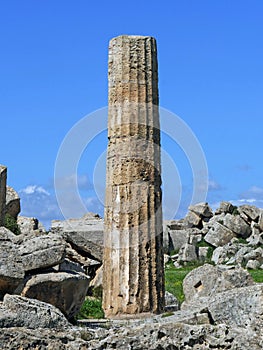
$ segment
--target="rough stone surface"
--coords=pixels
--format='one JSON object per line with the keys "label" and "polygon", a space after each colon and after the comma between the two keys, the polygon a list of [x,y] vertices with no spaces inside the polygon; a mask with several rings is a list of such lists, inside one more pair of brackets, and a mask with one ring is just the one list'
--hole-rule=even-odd
{"label": "rough stone surface", "polygon": [[70,219],[63,221],[52,221],[51,227],[51,231],[57,234],[61,234],[66,241],[71,244],[74,249],[82,254],[86,254],[90,258],[97,260],[101,262],[103,258],[104,238],[104,225],[103,221],[98,214],[90,213],[86,213],[82,218],[78,219]]}
{"label": "rough stone surface", "polygon": [[173,294],[168,292],[169,291],[165,291],[165,310],[167,311],[172,310],[170,311],[175,311],[179,310],[180,306],[180,304],[178,300]]}
{"label": "rough stone surface", "polygon": [[261,264],[259,261],[255,260],[249,260],[246,265],[246,269],[255,269],[255,270],[260,268]]}
{"label": "rough stone surface", "polygon": [[262,232],[263,232],[263,209],[261,209],[259,219],[259,227]]}
{"label": "rough stone surface", "polygon": [[185,278],[183,282],[183,287],[185,298],[186,303],[199,299],[201,297],[209,297],[226,290],[247,286],[254,284],[253,280],[249,273],[245,270],[241,268],[225,269],[224,266],[214,266],[209,264],[205,264],[191,271]]}
{"label": "rough stone surface", "polygon": [[232,231],[220,223],[219,222],[215,222],[215,224],[210,229],[204,238],[206,242],[214,246],[215,247],[222,246],[226,244],[231,241],[231,239],[235,236],[233,232],[234,231]]}
{"label": "rough stone surface", "polygon": [[260,215],[260,209],[254,206],[250,205],[241,205],[238,209],[238,210],[240,213],[244,213],[249,219],[254,221],[258,221],[258,219]]}
{"label": "rough stone surface", "polygon": [[188,243],[191,230],[187,229],[182,229],[184,230],[169,230],[168,236],[169,242],[169,246],[168,250],[169,252],[173,251],[177,251],[184,245]]}
{"label": "rough stone surface", "polygon": [[0,231],[0,298],[1,300],[6,293],[13,293],[18,286],[23,280],[24,276],[24,271],[21,256],[18,254],[17,249],[13,242],[11,241],[13,233],[1,226]]}
{"label": "rough stone surface", "polygon": [[18,216],[17,219],[17,223],[20,229],[21,233],[22,234],[26,236],[27,236],[33,233],[33,231],[39,230],[38,229],[38,221],[37,219],[32,217],[28,217]]}
{"label": "rough stone surface", "polygon": [[67,243],[66,246],[66,257],[68,260],[77,264],[83,268],[86,274],[92,277],[96,271],[101,265],[101,262],[89,258],[80,254],[75,250],[73,249],[69,243]]}
{"label": "rough stone surface", "polygon": [[189,262],[198,260],[198,252],[197,247],[191,244],[184,244],[186,245],[182,246],[179,252],[178,257],[178,261],[181,262]]}
{"label": "rough stone surface", "polygon": [[[123,350],[126,349],[150,349],[167,350],[171,349],[178,350],[206,350],[210,349],[231,350],[243,350],[247,349],[260,350],[263,343],[263,338],[258,329],[256,332],[251,329],[244,329],[237,327],[230,327],[223,324],[215,326],[207,324],[196,325],[183,324],[175,321],[175,317],[171,316],[166,318],[164,322],[158,322],[149,324],[131,325],[114,329],[105,337],[101,336],[101,340],[98,344],[97,339],[89,341],[90,349],[112,349],[114,348]],[[199,317],[203,315],[202,313]]]}
{"label": "rough stone surface", "polygon": [[8,186],[7,185],[6,194],[6,200],[5,213],[10,215],[11,216],[16,219],[21,210],[20,203],[20,198],[18,194],[12,187]]}
{"label": "rough stone surface", "polygon": [[199,203],[188,207],[189,211],[190,211],[196,214],[202,218],[211,218],[213,215],[212,209],[209,207],[208,203]]}
{"label": "rough stone surface", "polygon": [[101,266],[96,272],[96,274],[94,278],[92,279],[90,283],[90,287],[95,288],[102,288],[103,286],[103,266]]}
{"label": "rough stone surface", "polygon": [[215,295],[204,302],[210,314],[213,321],[217,324],[223,323],[228,325],[247,328],[247,327],[259,324],[259,318],[262,325],[263,307],[263,284],[257,284],[255,285],[239,288],[235,288]]}
{"label": "rough stone surface", "polygon": [[70,327],[70,325],[62,313],[58,309],[51,305],[40,301],[26,298],[16,295],[12,295],[6,294],[4,298],[3,302],[0,306],[0,328],[5,327],[5,328],[16,327],[26,327],[31,329],[46,328],[60,328],[64,329]]}
{"label": "rough stone surface", "polygon": [[225,226],[235,233],[237,235],[241,237],[246,238],[250,235],[252,231],[250,226],[240,215],[236,215],[226,214],[225,218],[224,219],[224,226]]}
{"label": "rough stone surface", "polygon": [[63,261],[65,256],[65,244],[61,237],[58,237],[54,235],[45,235],[33,238],[25,241],[19,246],[18,251],[22,258],[22,261],[25,271],[31,271],[31,270],[47,268],[57,265]]}
{"label": "rough stone surface", "polygon": [[234,206],[229,202],[224,201],[220,203],[220,207],[215,211],[215,215],[220,215],[218,214],[226,213],[224,214],[228,213],[232,214],[234,210]]}
{"label": "rough stone surface", "polygon": [[25,350],[23,349],[38,350],[84,350],[89,349],[89,344],[90,343],[80,338],[90,339],[94,338],[94,332],[90,330],[76,332],[74,331],[53,329],[41,328],[31,329],[23,327],[13,327],[11,328],[0,328],[0,348],[6,350]]}
{"label": "rough stone surface", "polygon": [[121,36],[111,40],[109,51],[109,104],[107,170],[106,182],[105,217],[104,282],[104,294],[103,305],[106,316],[111,317],[120,314],[132,314],[148,312],[160,312],[164,306],[164,274],[162,240],[161,174],[160,163],[160,133],[158,103],[158,80],[156,42],[153,37],[131,36]]}
{"label": "rough stone surface", "polygon": [[189,211],[184,219],[184,223],[185,227],[191,228],[194,227],[200,227],[200,226],[202,223],[202,218],[198,215],[195,213],[191,211]]}
{"label": "rough stone surface", "polygon": [[7,172],[7,168],[4,166],[0,165],[0,226],[3,226],[4,224],[5,209],[6,197],[6,188]]}
{"label": "rough stone surface", "polygon": [[81,273],[58,272],[56,273],[48,273],[36,275],[31,277],[26,284],[21,294],[21,295],[29,298],[36,299],[51,304],[61,310],[62,312],[67,318],[72,319],[78,312],[84,301],[89,285],[89,277]]}

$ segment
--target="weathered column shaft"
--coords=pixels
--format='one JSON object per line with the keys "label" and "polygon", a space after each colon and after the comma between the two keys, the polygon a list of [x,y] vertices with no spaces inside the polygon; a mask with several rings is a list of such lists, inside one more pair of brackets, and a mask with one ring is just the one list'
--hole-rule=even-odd
{"label": "weathered column shaft", "polygon": [[105,233],[103,299],[103,304],[106,316],[110,317],[120,314],[132,314],[148,312],[161,312],[164,304],[164,283],[162,235],[161,180],[160,157],[160,138],[158,100],[158,77],[156,43],[154,38],[137,36],[121,36],[111,40],[109,51],[109,100],[107,169],[105,211]]}
{"label": "weathered column shaft", "polygon": [[3,226],[4,224],[5,209],[6,201],[6,188],[7,172],[7,168],[1,165],[0,166],[0,226]]}

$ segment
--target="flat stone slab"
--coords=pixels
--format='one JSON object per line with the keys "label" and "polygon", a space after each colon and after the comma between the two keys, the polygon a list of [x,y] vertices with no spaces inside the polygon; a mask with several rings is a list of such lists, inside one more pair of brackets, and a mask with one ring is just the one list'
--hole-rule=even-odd
{"label": "flat stone slab", "polygon": [[52,267],[59,264],[64,260],[65,254],[65,242],[61,237],[53,235],[42,235],[44,236],[35,237],[25,241],[19,246],[18,251],[22,258],[22,261],[25,271],[29,271],[38,269],[42,269]]}

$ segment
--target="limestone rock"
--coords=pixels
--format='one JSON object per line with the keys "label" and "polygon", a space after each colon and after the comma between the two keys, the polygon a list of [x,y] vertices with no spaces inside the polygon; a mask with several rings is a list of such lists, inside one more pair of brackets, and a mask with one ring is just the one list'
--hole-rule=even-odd
{"label": "limestone rock", "polygon": [[34,350],[80,350],[89,349],[89,342],[82,339],[82,337],[86,339],[94,339],[94,330],[85,330],[77,332],[73,330],[65,329],[41,328],[31,329],[23,327],[14,327],[10,328],[0,328],[0,349],[9,350],[23,350],[27,349]]}
{"label": "limestone rock", "polygon": [[260,262],[260,266],[263,262],[263,249],[260,247],[257,248],[253,250],[252,250],[246,254],[244,255],[244,259],[245,261],[252,260],[256,260]]}
{"label": "limestone rock", "polygon": [[189,211],[184,219],[184,223],[185,227],[191,228],[192,227],[200,227],[202,220],[200,216],[191,211]]}
{"label": "limestone rock", "polygon": [[251,228],[252,226],[252,233],[246,240],[250,246],[254,246],[263,245],[263,232],[261,232],[260,226],[258,224],[252,223]]}
{"label": "limestone rock", "polygon": [[178,257],[178,262],[189,262],[198,260],[198,248],[195,246],[191,244],[184,244],[186,245],[182,246],[179,252]]}
{"label": "limestone rock", "polygon": [[232,231],[220,223],[219,222],[215,222],[215,224],[210,229],[204,238],[205,241],[215,247],[222,246],[226,244],[231,241],[231,239],[235,236],[233,232],[234,231]]}
{"label": "limestone rock", "polygon": [[71,261],[67,259],[66,259],[60,264],[59,265],[58,270],[61,272],[74,272],[79,273],[86,274],[86,272],[84,268],[79,264],[73,261]]}
{"label": "limestone rock", "polygon": [[89,258],[80,254],[74,249],[73,249],[69,243],[67,243],[66,246],[66,259],[77,264],[84,270],[86,274],[92,277],[97,269],[101,266],[101,262]]}
{"label": "limestone rock", "polygon": [[180,306],[180,304],[177,298],[171,293],[167,291],[165,293],[165,310],[168,311],[175,311],[179,310]]}
{"label": "limestone rock", "polygon": [[2,305],[0,305],[0,327],[10,328],[11,327],[26,327],[31,329],[46,328],[57,328],[66,329],[70,327],[70,325],[62,313],[52,305],[36,300],[30,299],[15,295],[6,294],[3,301]]}
{"label": "limestone rock", "polygon": [[191,271],[185,278],[183,282],[183,287],[185,298],[186,303],[199,299],[201,297],[210,297],[217,293],[219,293],[223,291],[250,285],[254,284],[253,280],[249,273],[245,270],[241,268],[226,269],[222,266],[214,266],[209,264],[205,264]]}
{"label": "limestone rock", "polygon": [[32,276],[27,282],[21,294],[23,296],[39,300],[50,304],[60,309],[65,316],[69,319],[72,319],[76,313],[80,310],[86,296],[89,284],[89,277],[80,273],[60,272],[55,273],[48,273]]}
{"label": "limestone rock", "polygon": [[24,276],[24,270],[21,257],[17,251],[15,244],[11,241],[9,237],[12,237],[12,233],[8,230],[2,227],[1,226],[0,245],[0,298],[1,300],[6,293],[13,293],[18,286],[23,280]]}
{"label": "limestone rock", "polygon": [[103,266],[101,266],[97,271],[95,276],[91,281],[90,283],[90,287],[97,288],[102,288],[103,286]]}
{"label": "limestone rock", "polygon": [[[165,322],[150,324],[143,324],[134,326],[122,327],[116,329],[106,336],[102,337],[100,341],[93,339],[89,342],[90,349],[94,350],[109,349],[118,349],[122,350],[129,349],[143,350],[141,349],[158,350],[206,350],[210,349],[231,350],[245,350],[249,349],[258,350],[262,350],[263,340],[259,330],[256,332],[251,329],[245,329],[236,327],[232,327],[222,324],[216,326],[207,324],[195,325],[184,324],[181,322],[175,322],[173,316],[165,318]],[[200,315],[204,317],[204,313]]]}
{"label": "limestone rock", "polygon": [[42,236],[33,238],[25,241],[19,246],[18,251],[22,258],[22,261],[25,271],[31,271],[31,270],[48,268],[60,264],[64,260],[65,254],[65,243],[62,238],[54,235],[44,235]]}
{"label": "limestone rock", "polygon": [[0,242],[7,241],[15,243],[16,238],[17,236],[11,231],[5,227],[3,226],[1,226],[0,229]]}
{"label": "limestone rock", "polygon": [[260,268],[261,264],[259,261],[255,260],[249,260],[246,265],[246,269],[255,269],[255,270]]}
{"label": "limestone rock", "polygon": [[7,173],[7,169],[5,166],[1,165],[0,166],[0,226],[3,226],[4,224],[5,211],[6,195],[6,187]]}
{"label": "limestone rock", "polygon": [[174,251],[178,251],[182,246],[188,243],[191,230],[189,229],[184,229],[180,230],[169,230],[168,235],[169,243],[169,247],[168,252]]}
{"label": "limestone rock", "polygon": [[257,284],[245,287],[237,288],[220,293],[216,294],[209,299],[207,307],[213,321],[217,324],[223,323],[228,325],[247,328],[254,325],[258,324],[258,319],[261,319],[261,323],[262,325],[263,305],[263,284]]}
{"label": "limestone rock", "polygon": [[11,216],[16,219],[21,210],[20,203],[20,198],[18,194],[12,187],[8,186],[7,185],[6,194],[6,201],[5,212]]}
{"label": "limestone rock", "polygon": [[189,206],[189,210],[197,215],[202,218],[211,218],[213,215],[212,209],[209,207],[208,203],[200,203],[193,205]]}
{"label": "limestone rock", "polygon": [[258,222],[260,230],[263,232],[263,209],[260,210],[259,222]]}
{"label": "limestone rock", "polygon": [[93,259],[97,260],[101,262],[103,257],[104,237],[104,233],[103,220],[96,214],[90,213],[86,213],[82,218],[78,219],[71,219],[63,221],[52,221],[51,227],[51,231],[58,234],[61,234],[66,241],[71,244],[74,249],[78,252],[83,253]]}
{"label": "limestone rock", "polygon": [[232,214],[234,210],[235,207],[229,202],[224,201],[220,203],[220,207],[215,211],[215,215],[218,215],[224,213],[224,214],[228,213]]}
{"label": "limestone rock", "polygon": [[226,214],[225,219],[224,217],[224,222],[223,224],[237,235],[243,238],[246,238],[251,234],[252,230],[250,226],[240,215],[236,215]]}
{"label": "limestone rock", "polygon": [[260,209],[254,206],[250,205],[241,205],[238,209],[238,210],[240,213],[244,213],[249,220],[258,221],[260,214]]}
{"label": "limestone rock", "polygon": [[[180,244],[175,243],[177,242],[176,238],[174,241],[173,237],[174,235],[176,236],[177,235],[176,231],[183,229],[184,229],[183,224],[183,223],[177,220],[165,220],[163,224],[163,245],[164,253],[167,254],[172,251],[180,248],[180,245]],[[183,244],[187,243],[185,240]],[[179,246],[179,248],[174,248],[178,246]],[[181,237],[182,236],[178,237],[181,238]]]}
{"label": "limestone rock", "polygon": [[209,249],[210,248],[205,246],[203,247],[199,247],[198,252],[198,258],[199,260],[204,262],[206,260]]}
{"label": "limestone rock", "polygon": [[30,217],[18,216],[17,219],[17,223],[20,229],[21,233],[22,234],[26,236],[32,235],[32,232],[38,229],[38,221],[36,218]]}

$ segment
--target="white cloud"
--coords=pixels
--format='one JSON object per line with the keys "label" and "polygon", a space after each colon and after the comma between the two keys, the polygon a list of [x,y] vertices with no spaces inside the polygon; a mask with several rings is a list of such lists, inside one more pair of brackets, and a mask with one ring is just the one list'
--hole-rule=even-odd
{"label": "white cloud", "polygon": [[24,193],[29,195],[32,194],[39,193],[44,194],[48,196],[51,194],[47,191],[41,186],[34,185],[30,185],[25,188],[19,191],[19,193]]}
{"label": "white cloud", "polygon": [[[35,217],[44,224],[47,229],[49,228],[52,220],[64,220],[64,218],[56,197],[53,191],[49,192],[42,186],[36,185],[28,185],[27,187],[19,191],[19,193],[21,200],[21,214],[19,215],[30,217]],[[63,198],[63,202],[64,212],[67,216],[67,218],[78,218],[82,216],[87,212],[93,212],[103,215],[104,207],[94,194],[80,198],[83,204],[81,208],[76,205],[76,199],[70,189],[63,191],[65,195]],[[83,184],[87,182],[84,177]]]}
{"label": "white cloud", "polygon": [[213,180],[209,180],[208,186],[208,190],[213,191],[221,190],[222,188],[220,184]]}

